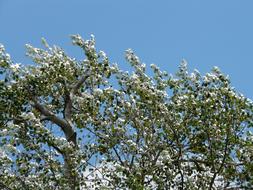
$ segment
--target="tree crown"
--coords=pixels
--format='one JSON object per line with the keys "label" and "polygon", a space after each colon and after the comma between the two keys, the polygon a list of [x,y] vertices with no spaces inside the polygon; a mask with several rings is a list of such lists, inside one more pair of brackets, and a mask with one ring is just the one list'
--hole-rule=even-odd
{"label": "tree crown", "polygon": [[150,65],[153,73],[150,77],[146,71],[146,67],[130,48],[126,53],[126,59],[134,70],[131,74],[122,70],[115,64],[111,64],[104,51],[96,51],[94,35],[88,40],[83,40],[78,34],[72,37],[73,44],[80,47],[85,55],[85,59],[79,61],[67,55],[62,48],[56,46],[50,47],[43,38],[44,49],[37,48],[27,45],[27,54],[35,63],[31,65],[23,65],[14,63],[5,51],[4,47],[0,45],[0,106],[1,110],[0,121],[1,126],[0,131],[0,187],[7,189],[84,189],[88,188],[111,189],[196,189],[249,188],[253,186],[253,152],[252,119],[253,102],[235,91],[231,85],[230,80],[216,67],[209,73],[203,76],[195,69],[193,73],[188,73],[186,61],[182,61],[175,76],[163,72],[155,64]]}

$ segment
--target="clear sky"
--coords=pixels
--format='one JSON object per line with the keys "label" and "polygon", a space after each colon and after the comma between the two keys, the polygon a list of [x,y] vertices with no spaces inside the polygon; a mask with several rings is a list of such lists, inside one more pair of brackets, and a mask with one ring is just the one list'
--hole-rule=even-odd
{"label": "clear sky", "polygon": [[25,56],[24,44],[28,43],[41,47],[41,37],[45,37],[50,44],[57,44],[64,48],[70,55],[81,58],[81,51],[71,45],[69,34],[79,34],[86,38],[94,33],[97,43],[97,48],[105,51],[112,62],[117,62],[121,68],[128,69],[124,60],[124,51],[131,47],[146,65],[153,63],[170,73],[175,73],[180,62],[183,58],[187,60],[190,70],[197,69],[203,74],[211,70],[212,66],[218,66],[225,73],[229,75],[236,89],[252,99],[253,93],[253,0],[247,0],[155,0],[84,0],[74,0],[70,1],[64,0],[0,0],[0,43],[3,43],[16,62],[29,63],[29,61]]}

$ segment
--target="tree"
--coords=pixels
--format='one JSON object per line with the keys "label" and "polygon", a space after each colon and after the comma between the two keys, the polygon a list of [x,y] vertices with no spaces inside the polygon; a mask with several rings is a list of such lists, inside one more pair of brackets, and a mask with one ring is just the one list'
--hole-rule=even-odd
{"label": "tree", "polygon": [[216,68],[202,77],[196,69],[193,73],[188,74],[186,61],[182,62],[177,73],[173,76],[161,71],[157,66],[151,65],[154,74],[147,75],[146,67],[131,50],[126,50],[126,59],[133,68],[132,74],[120,70],[116,64],[111,64],[104,51],[96,52],[94,36],[85,41],[78,34],[72,37],[73,44],[79,46],[84,52],[85,56],[84,60],[78,61],[70,57],[59,47],[51,47],[43,40],[45,48],[41,49],[27,45],[27,54],[35,63],[31,65],[14,64],[2,45],[0,49],[0,106],[1,110],[0,121],[0,185],[1,189],[111,189],[230,189],[234,188],[249,189],[253,186],[253,137],[252,133],[253,105],[252,101],[237,93],[231,85],[229,79]]}

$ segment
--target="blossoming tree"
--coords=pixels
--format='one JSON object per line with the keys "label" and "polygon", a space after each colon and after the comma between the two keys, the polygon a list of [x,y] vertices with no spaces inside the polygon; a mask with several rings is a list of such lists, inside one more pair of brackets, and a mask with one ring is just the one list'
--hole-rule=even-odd
{"label": "blossoming tree", "polygon": [[152,76],[147,75],[146,67],[131,50],[126,50],[126,58],[134,70],[130,74],[119,69],[116,64],[111,64],[105,53],[96,51],[94,37],[85,41],[78,35],[72,36],[73,44],[79,46],[84,52],[86,59],[79,61],[70,57],[59,47],[51,47],[43,39],[44,49],[35,48],[27,44],[27,54],[35,63],[31,65],[14,64],[2,45],[0,49],[0,189],[7,189],[101,189],[227,189],[238,188],[245,189],[253,187],[253,138],[252,133],[253,103],[232,88],[229,79],[216,68],[202,77],[196,69],[193,73],[188,74],[186,62],[182,62],[177,73],[173,76],[161,71],[156,65],[150,65],[153,72]]}

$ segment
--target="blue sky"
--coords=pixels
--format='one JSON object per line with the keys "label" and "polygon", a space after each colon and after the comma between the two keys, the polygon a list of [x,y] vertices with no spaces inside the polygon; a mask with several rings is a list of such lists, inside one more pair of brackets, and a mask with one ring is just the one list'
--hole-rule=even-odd
{"label": "blue sky", "polygon": [[50,44],[56,44],[61,46],[72,56],[82,58],[81,51],[71,45],[69,34],[79,34],[88,39],[91,33],[95,35],[98,49],[104,50],[112,62],[117,62],[121,68],[128,69],[124,57],[124,51],[129,48],[133,49],[145,64],[156,63],[160,68],[174,74],[180,62],[183,58],[188,61],[190,70],[197,69],[203,74],[211,70],[212,66],[218,66],[224,73],[228,74],[237,90],[252,99],[253,95],[253,23],[253,0],[214,0],[210,1],[198,0],[162,0],[158,1],[144,0],[129,0],[125,1],[113,0],[76,0],[72,1],[62,0],[45,0],[41,1],[29,0],[0,0],[0,43],[4,44],[7,50],[16,62],[29,63],[29,61],[25,56],[24,44],[28,43],[41,47],[41,37],[45,37]]}

